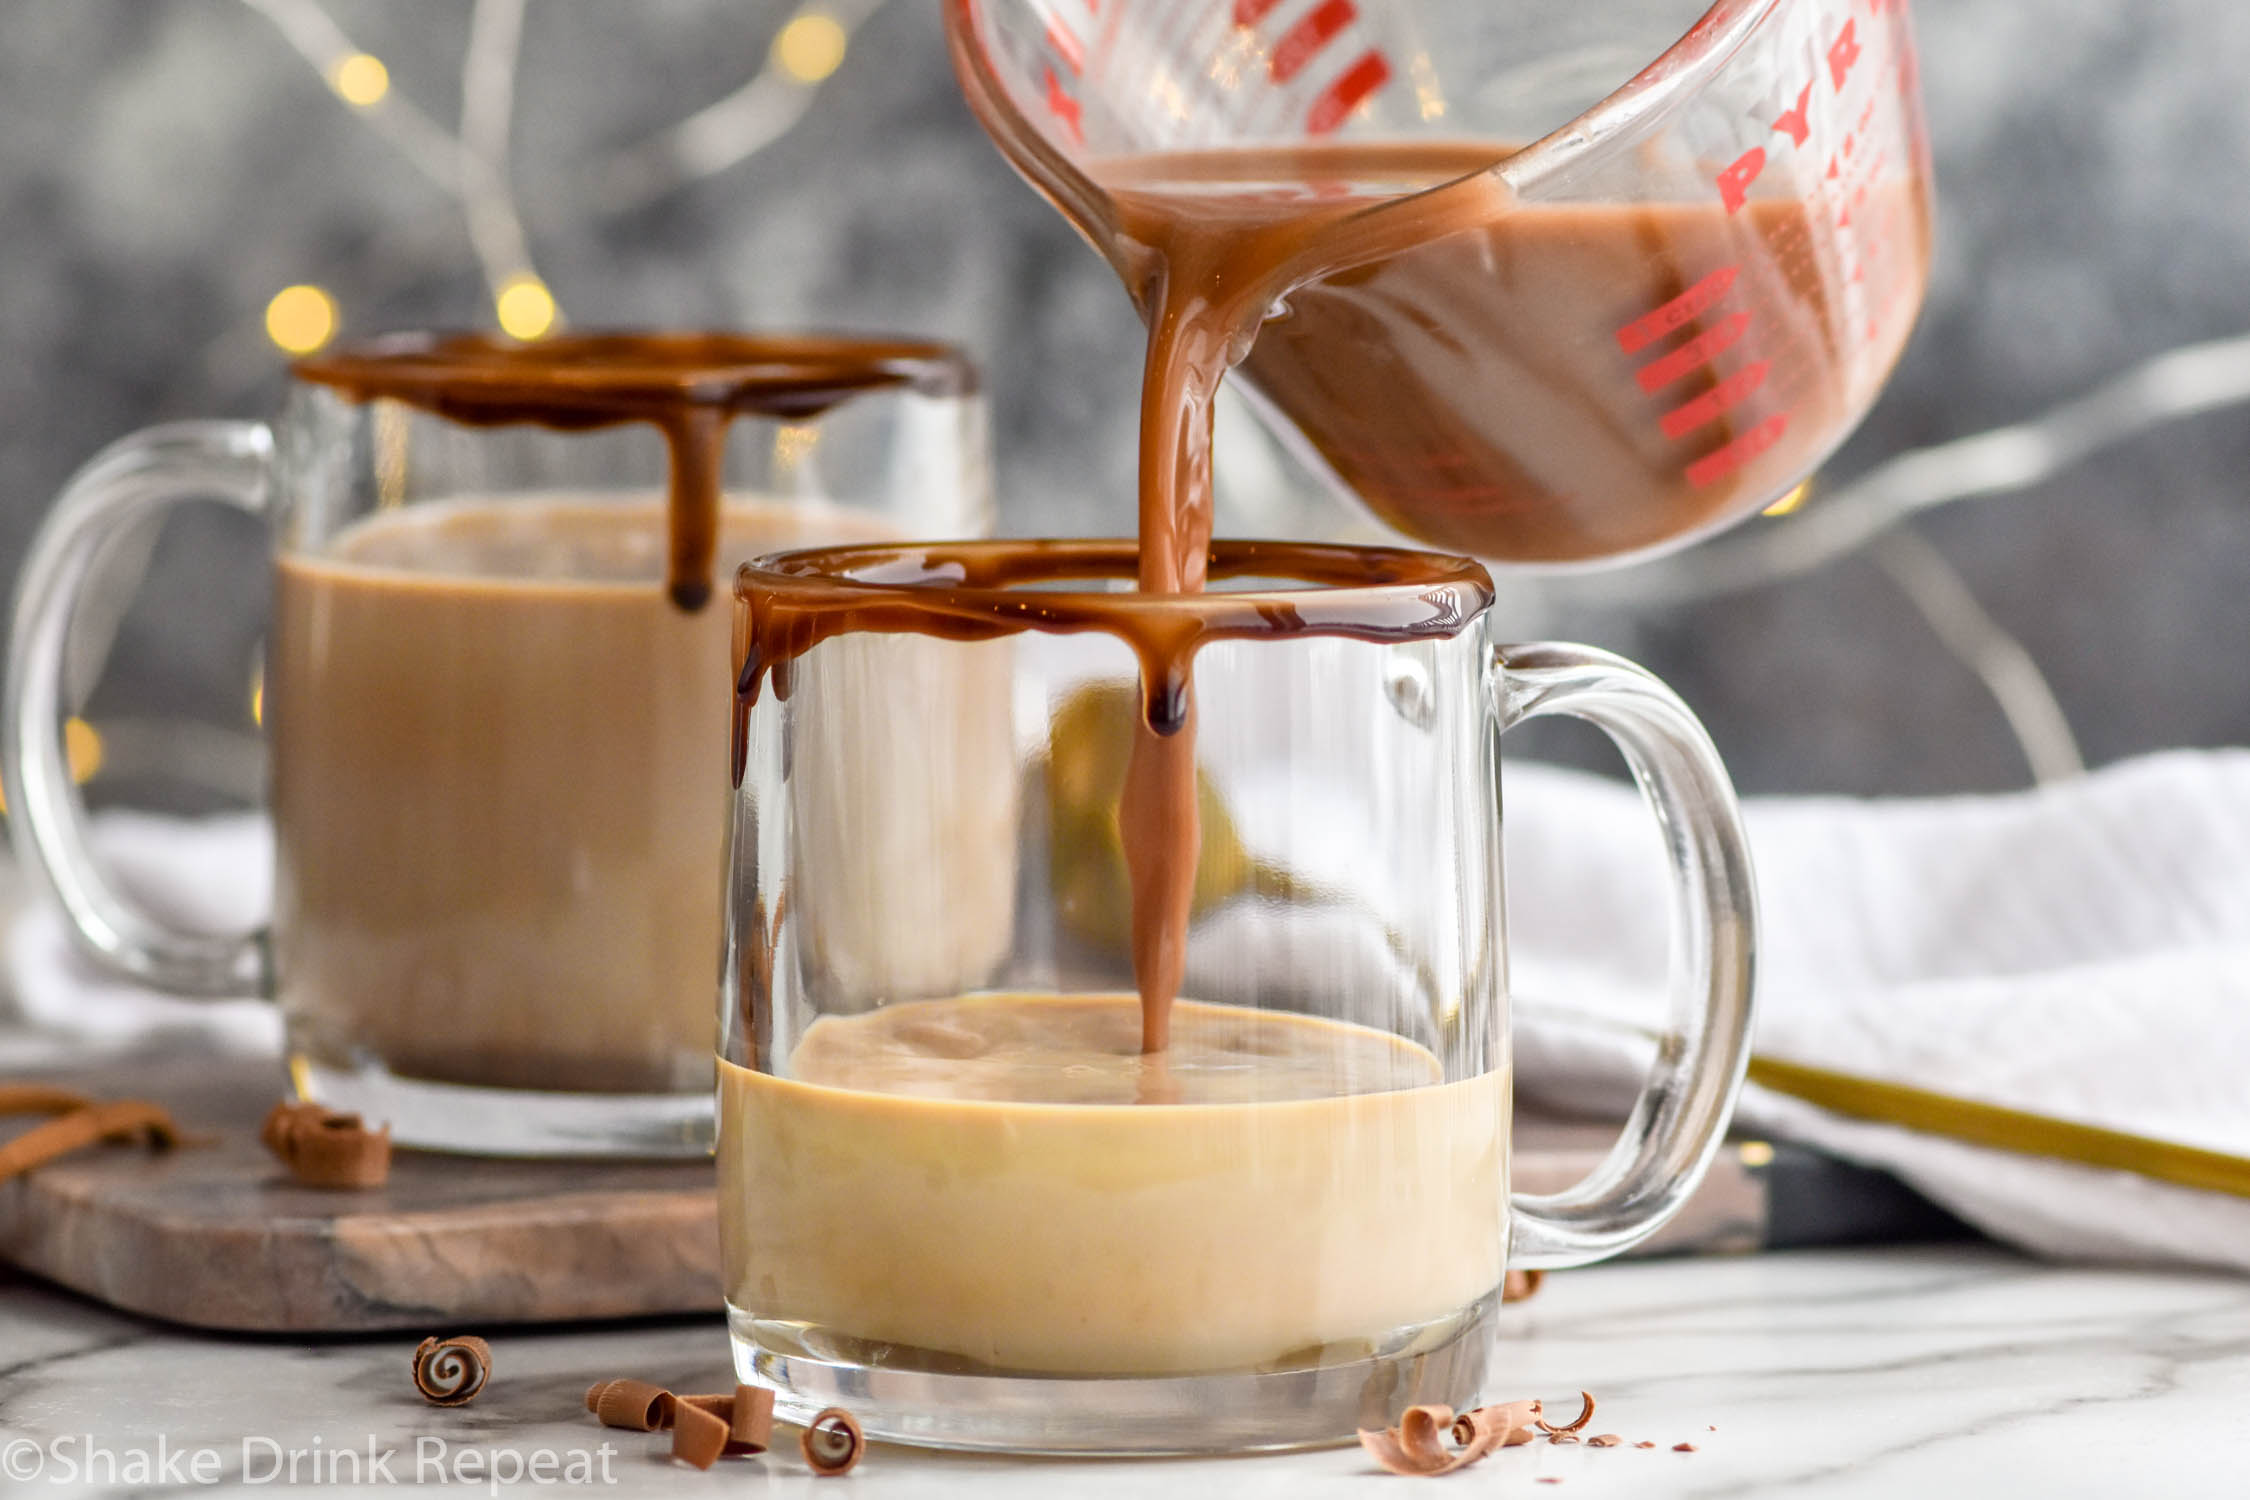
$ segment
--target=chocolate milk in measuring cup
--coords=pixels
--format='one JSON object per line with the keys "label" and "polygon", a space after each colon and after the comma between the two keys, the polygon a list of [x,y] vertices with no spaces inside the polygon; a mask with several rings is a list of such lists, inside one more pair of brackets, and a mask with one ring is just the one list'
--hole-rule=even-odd
{"label": "chocolate milk in measuring cup", "polygon": [[1207,521],[1210,397],[1230,366],[1302,454],[1385,522],[1419,541],[1505,563],[1565,565],[1620,559],[1671,546],[1768,505],[1804,477],[1861,419],[1900,353],[1925,289],[1930,227],[1927,155],[1904,0],[1724,0],[1718,5],[1404,0],[946,0],[955,62],[973,106],[1006,155],[1111,261],[1151,328],[1142,422],[1141,500],[1145,587],[1191,587]]}

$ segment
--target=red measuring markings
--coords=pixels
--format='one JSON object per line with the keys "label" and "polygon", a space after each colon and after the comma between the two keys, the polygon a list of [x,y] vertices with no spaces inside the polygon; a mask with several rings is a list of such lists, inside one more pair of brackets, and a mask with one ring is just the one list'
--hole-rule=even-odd
{"label": "red measuring markings", "polygon": [[[1270,79],[1279,86],[1298,79],[1362,19],[1356,0],[1318,0],[1309,10],[1298,16],[1272,45],[1266,61]],[[1324,135],[1340,127],[1362,103],[1392,79],[1392,68],[1381,50],[1370,46],[1326,83],[1307,108],[1304,129],[1308,135]],[[1255,28],[1281,8],[1282,0],[1232,0],[1232,19],[1237,28]]]}
{"label": "red measuring markings", "polygon": [[1723,379],[1711,389],[1664,414],[1658,425],[1667,437],[1677,439],[1715,419],[1753,394],[1763,385],[1770,371],[1770,361],[1760,360]]}
{"label": "red measuring markings", "polygon": [[1269,60],[1269,74],[1275,83],[1288,83],[1339,33],[1357,19],[1358,11],[1352,0],[1324,0],[1286,32],[1274,47]]}
{"label": "red measuring markings", "polygon": [[1739,274],[1740,266],[1738,262],[1714,271],[1654,310],[1618,329],[1616,338],[1621,350],[1630,356],[1692,321],[1721,301],[1732,288]]}
{"label": "red measuring markings", "polygon": [[1641,367],[1636,373],[1637,382],[1645,392],[1654,393],[1708,363],[1717,355],[1736,343],[1747,330],[1751,320],[1749,313],[1738,310],[1661,357]]}
{"label": "red measuring markings", "polygon": [[1045,38],[1050,48],[1073,76],[1082,74],[1084,65],[1084,47],[1078,38],[1059,18],[1050,16],[1046,23]]}
{"label": "red measuring markings", "polygon": [[1787,426],[1788,413],[1783,412],[1772,415],[1711,454],[1693,462],[1687,467],[1686,475],[1692,486],[1703,487],[1727,477],[1770,449],[1780,440]]}
{"label": "red measuring markings", "polygon": [[[1731,293],[1739,278],[1738,262],[1713,271],[1655,309],[1618,329],[1615,338],[1623,353],[1634,355],[1709,313]],[[1738,309],[1638,368],[1634,377],[1643,390],[1652,395],[1695,371],[1710,366],[1716,357],[1739,342],[1751,326],[1752,313]],[[1657,425],[1666,437],[1677,440],[1709,424],[1758,393],[1771,373],[1771,360],[1757,360],[1721,377],[1708,389],[1661,414]],[[1777,443],[1787,427],[1787,412],[1769,416],[1713,452],[1690,463],[1685,472],[1690,483],[1699,488],[1725,478]]]}
{"label": "red measuring markings", "polygon": [[1083,144],[1082,106],[1064,87],[1051,65],[1044,72],[1045,103],[1050,112],[1057,118],[1075,141]]}
{"label": "red measuring markings", "polygon": [[1306,129],[1309,134],[1320,135],[1333,131],[1366,99],[1387,83],[1391,76],[1390,65],[1380,52],[1371,50],[1363,55],[1332,83],[1314,102],[1307,114]]}

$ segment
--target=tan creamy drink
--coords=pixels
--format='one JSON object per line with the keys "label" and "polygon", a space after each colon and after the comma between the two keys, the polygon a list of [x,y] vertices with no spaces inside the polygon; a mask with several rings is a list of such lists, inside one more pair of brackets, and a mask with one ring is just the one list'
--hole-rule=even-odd
{"label": "tan creamy drink", "polygon": [[[340,1068],[366,1048],[397,1074],[434,1081],[532,1089],[652,1093],[700,1087],[709,1079],[724,832],[730,622],[724,610],[683,613],[664,596],[667,514],[662,500],[528,499],[421,504],[365,519],[317,554],[280,557],[269,675],[278,871],[275,957],[279,992],[301,1050]],[[886,535],[868,516],[811,503],[727,503],[718,548],[726,568],[768,550]]]}
{"label": "tan creamy drink", "polygon": [[1165,1056],[1143,1057],[1137,997],[996,995],[893,1004],[865,1015],[817,1019],[792,1052],[785,1079],[722,1062],[719,1167],[727,1297],[745,1315],[794,1323],[808,1336],[889,1343],[1006,1372],[1155,1375],[1307,1365],[1365,1356],[1376,1338],[1454,1314],[1490,1293],[1502,1276],[1509,1091],[1504,1069],[1445,1085],[1431,1053],[1388,1032],[1306,1016],[1178,1001]]}

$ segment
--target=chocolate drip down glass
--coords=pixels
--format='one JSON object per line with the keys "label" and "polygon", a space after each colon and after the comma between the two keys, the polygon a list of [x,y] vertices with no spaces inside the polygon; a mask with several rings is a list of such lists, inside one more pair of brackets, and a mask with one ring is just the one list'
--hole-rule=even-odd
{"label": "chocolate drip down glass", "polygon": [[[1631,1246],[1675,1211],[1717,1147],[1746,1059],[1755,899],[1732,791],[1707,738],[1677,698],[1638,667],[1581,646],[1489,643],[1490,577],[1467,559],[1381,549],[1219,542],[1202,595],[1138,593],[1132,542],[995,542],[837,547],[761,559],[736,582],[736,766],[720,1009],[720,1193],[725,1292],[739,1375],[776,1388],[786,1417],[846,1404],[871,1436],[940,1446],[1062,1452],[1222,1451],[1324,1443],[1391,1422],[1411,1402],[1471,1405],[1506,1357],[1494,1321],[1507,1268],[1579,1265]],[[1590,720],[1615,739],[1651,800],[1673,871],[1672,1031],[1613,1157],[1583,1185],[1547,1198],[1509,1195],[1510,1076],[1498,781],[1499,736],[1521,720],[1556,713]],[[1161,1050],[1150,1050],[1130,953],[1125,784],[1137,734],[1177,722],[1192,672],[1198,846],[1181,981]]]}

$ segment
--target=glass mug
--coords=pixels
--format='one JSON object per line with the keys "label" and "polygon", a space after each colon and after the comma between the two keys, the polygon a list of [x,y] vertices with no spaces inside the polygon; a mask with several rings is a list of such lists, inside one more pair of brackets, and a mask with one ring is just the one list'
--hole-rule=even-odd
{"label": "glass mug", "polygon": [[[712,1137],[710,991],[720,932],[729,609],[676,607],[662,580],[708,592],[714,562],[693,565],[697,529],[673,524],[691,478],[717,510],[716,561],[727,569],[774,547],[925,533],[981,535],[991,522],[984,408],[970,365],[943,345],[806,337],[570,334],[525,347],[474,335],[409,335],[341,348],[301,363],[277,423],[186,422],[130,436],[95,459],[65,490],[31,550],[17,596],[5,705],[5,781],[18,857],[46,872],[86,949],[142,983],[189,996],[271,995],[284,1014],[291,1079],[298,1094],[387,1123],[403,1145],[489,1154],[700,1155]],[[178,932],[108,879],[88,854],[83,806],[63,760],[61,668],[70,619],[101,545],[179,500],[212,497],[268,519],[276,566],[265,697],[277,874],[271,927],[235,937]]]}
{"label": "glass mug", "polygon": [[[1236,1450],[1333,1442],[1422,1401],[1471,1406],[1486,1384],[1505,1269],[1579,1265],[1619,1252],[1663,1224],[1698,1181],[1725,1128],[1744,1065],[1751,1012],[1752,877],[1732,790],[1708,738],[1677,697],[1641,669],[1588,647],[1489,643],[1490,577],[1466,558],[1303,544],[1217,543],[1207,595],[1135,594],[1132,542],[972,543],[824,548],[761,559],[738,577],[736,773],[720,1022],[719,1170],[723,1281],[739,1377],[776,1388],[785,1415],[846,1403],[871,1436],[946,1447],[1093,1453]],[[1509,1196],[1510,1085],[1497,755],[1504,729],[1552,713],[1590,720],[1618,742],[1658,816],[1674,878],[1671,1031],[1616,1151],[1588,1181],[1552,1197]],[[1130,904],[1120,803],[1141,715],[1191,654],[1199,855],[1169,1047],[1148,1056],[1123,939]]]}

